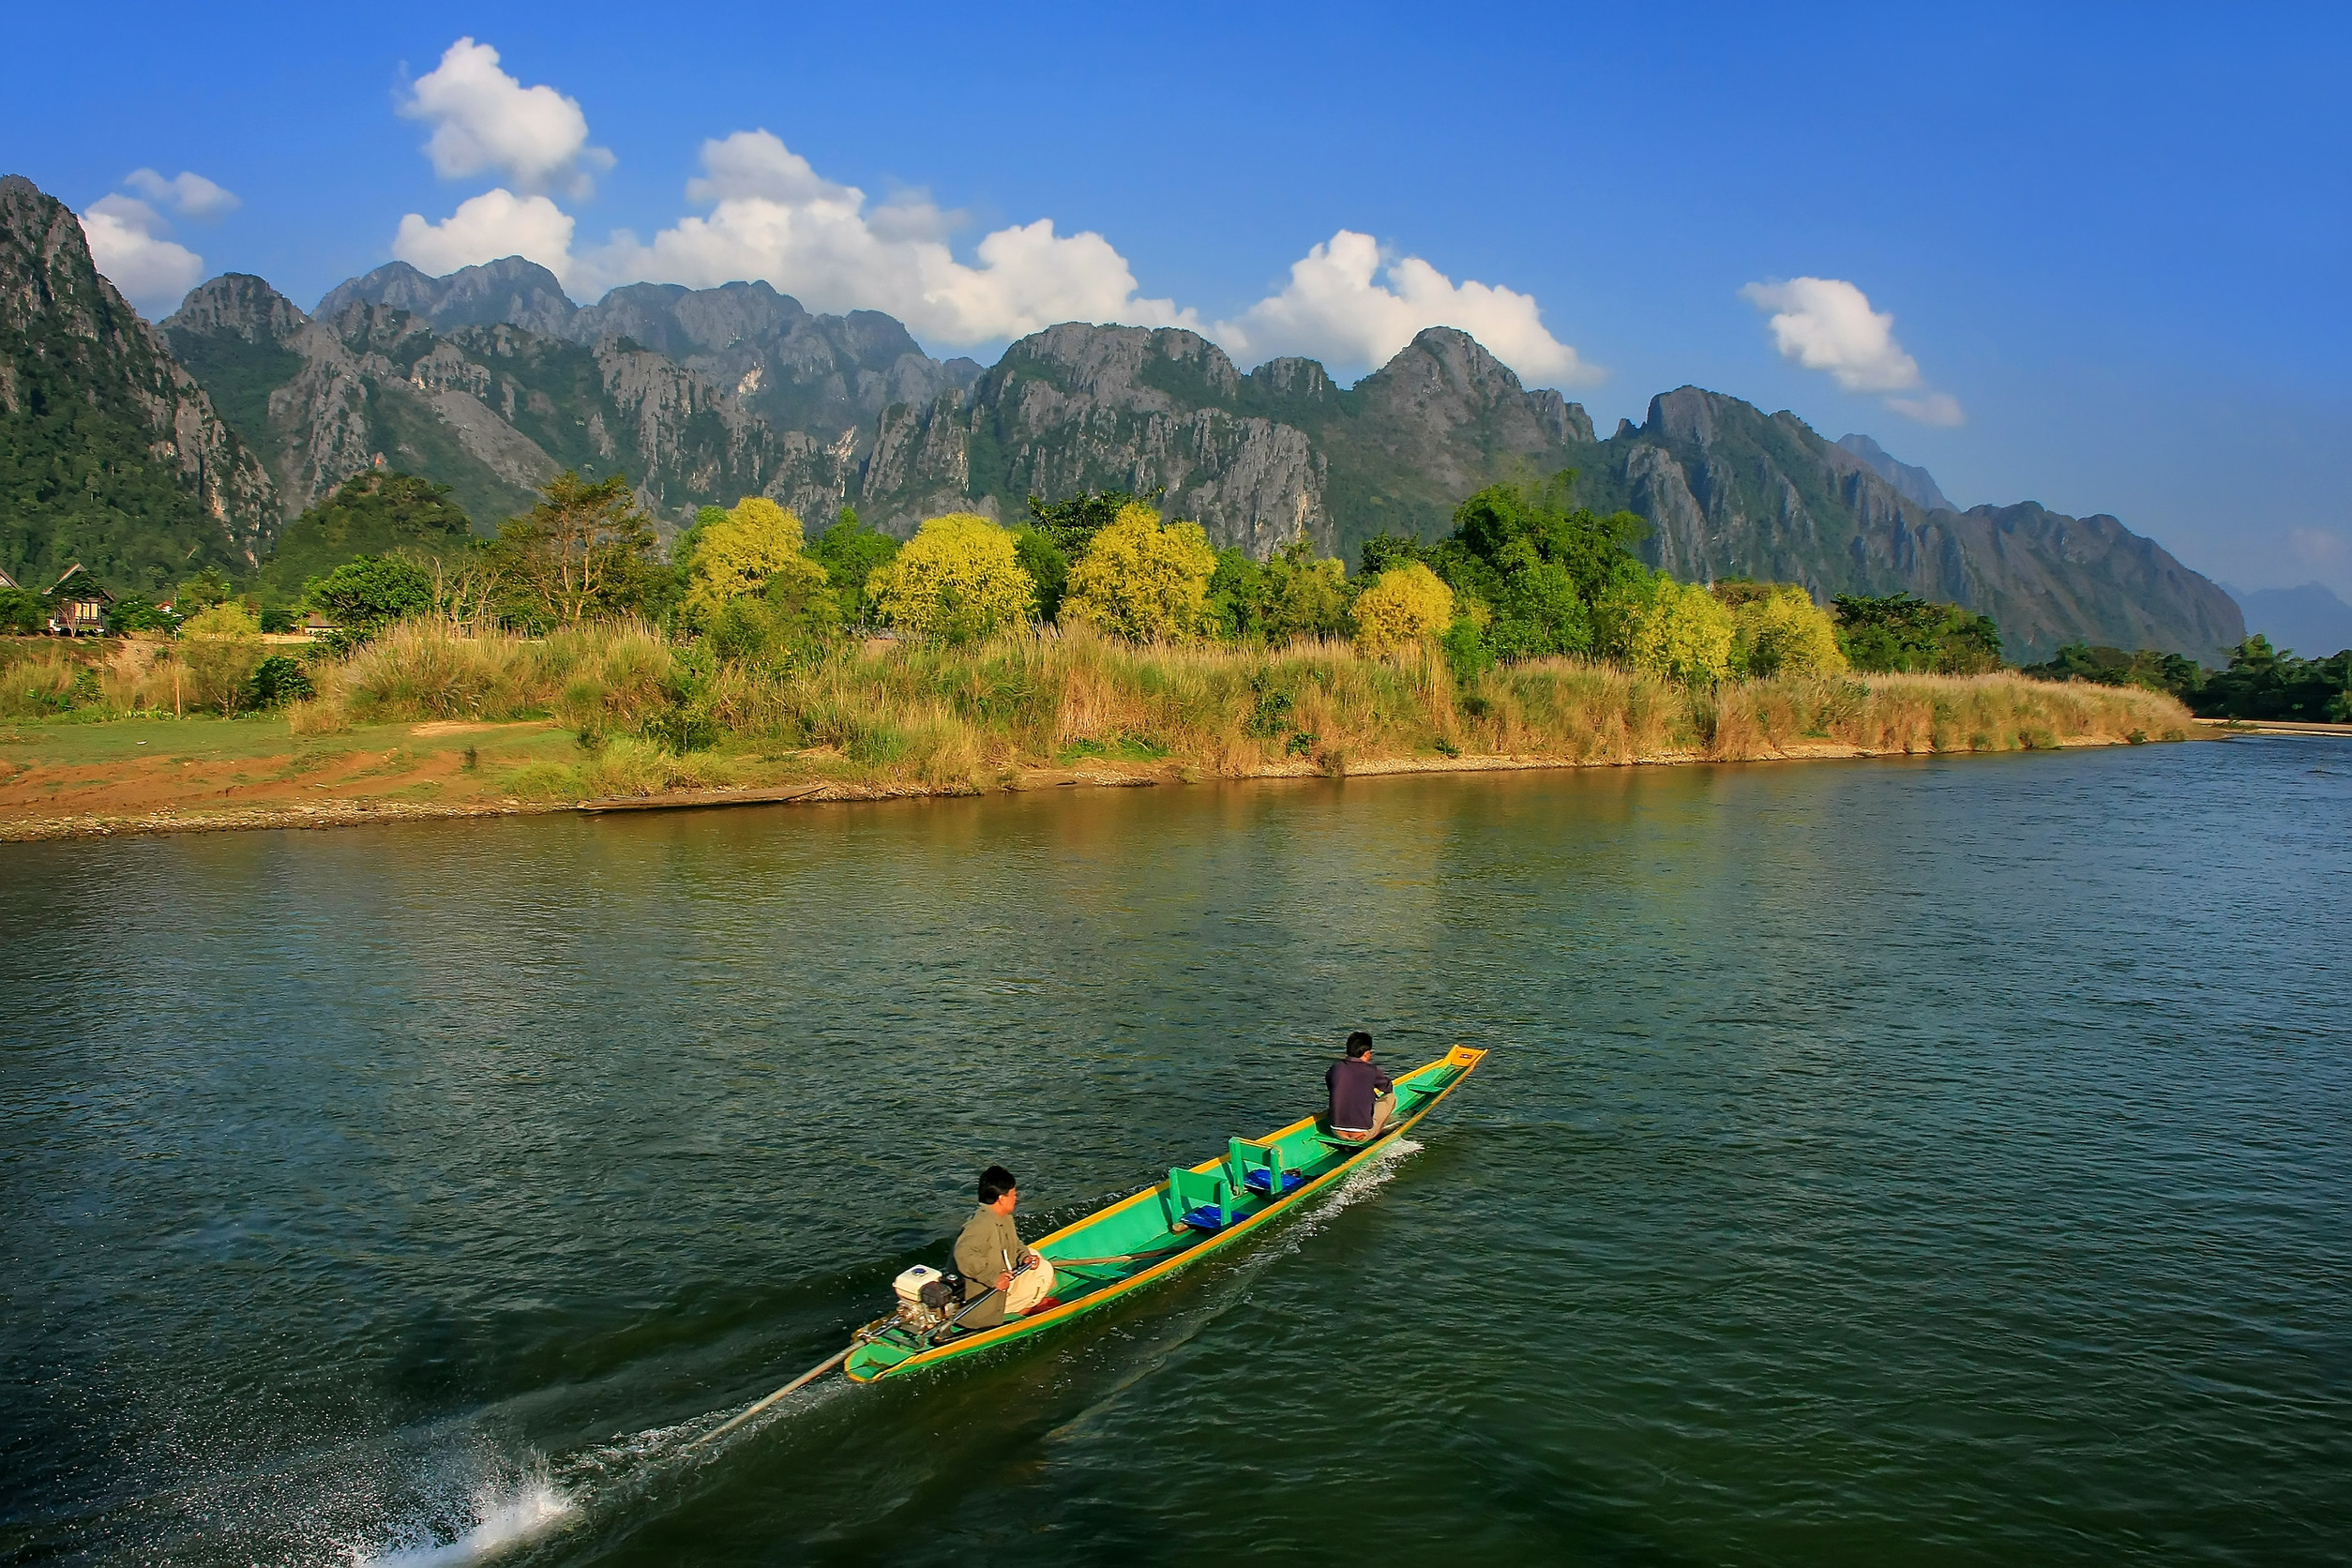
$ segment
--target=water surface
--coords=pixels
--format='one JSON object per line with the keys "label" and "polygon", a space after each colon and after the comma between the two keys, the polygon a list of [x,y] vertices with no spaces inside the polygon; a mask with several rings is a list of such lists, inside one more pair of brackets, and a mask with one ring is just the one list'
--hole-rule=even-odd
{"label": "water surface", "polygon": [[[1211,786],[598,820],[549,819],[1,847],[0,1561],[276,1563],[498,1559],[503,1563],[1198,1562],[1274,1551],[1303,1562],[2320,1562],[2352,1541],[2351,745],[2242,741],[2013,758]],[[988,1161],[1020,1175],[1027,1228],[1063,1221],[1308,1108],[1336,1039],[1360,1024],[1403,1066],[1466,1041],[1495,1052],[1409,1145],[1274,1233],[1039,1341],[891,1385],[822,1385],[710,1449],[685,1444],[842,1342],[909,1261],[941,1259]]]}

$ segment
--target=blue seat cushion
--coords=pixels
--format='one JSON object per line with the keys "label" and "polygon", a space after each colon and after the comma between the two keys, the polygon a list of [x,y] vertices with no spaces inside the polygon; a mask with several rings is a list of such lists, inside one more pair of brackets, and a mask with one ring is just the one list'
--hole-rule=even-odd
{"label": "blue seat cushion", "polygon": [[[1253,1168],[1244,1174],[1244,1186],[1258,1192],[1271,1195],[1270,1172],[1264,1168]],[[1304,1184],[1304,1173],[1286,1169],[1282,1174],[1282,1191],[1287,1195]]]}
{"label": "blue seat cushion", "polygon": [[1224,1228],[1225,1220],[1216,1205],[1210,1204],[1195,1208],[1183,1215],[1183,1223],[1191,1229],[1214,1232]]}

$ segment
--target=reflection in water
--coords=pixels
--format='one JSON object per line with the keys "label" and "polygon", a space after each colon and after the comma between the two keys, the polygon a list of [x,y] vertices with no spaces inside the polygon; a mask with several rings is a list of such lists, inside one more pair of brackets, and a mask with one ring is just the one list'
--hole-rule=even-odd
{"label": "reflection in water", "polygon": [[[2344,925],[2346,766],[2313,771],[2335,742],[2238,744],[1961,761],[1302,781],[591,821],[573,818],[6,848],[0,941],[4,1289],[0,1476],[10,1560],[187,1562],[841,1560],[2323,1560],[2352,1531],[2339,1482],[2352,1468],[2342,1284],[2352,1273],[2352,1082],[2339,1025],[2352,990],[2341,943],[2280,944],[2279,931]],[[1311,1107],[1328,1052],[1359,1023],[1403,1066],[1461,1040],[1497,1052],[1409,1151],[1264,1241],[1143,1292],[1058,1338],[895,1386],[819,1385],[707,1449],[687,1444],[839,1343],[907,1262],[937,1259],[989,1160],[1016,1169],[1036,1229]]]}

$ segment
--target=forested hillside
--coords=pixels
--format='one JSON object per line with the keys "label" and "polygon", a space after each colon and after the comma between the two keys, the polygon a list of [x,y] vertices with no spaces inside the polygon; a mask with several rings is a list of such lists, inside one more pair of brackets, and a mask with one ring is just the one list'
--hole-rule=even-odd
{"label": "forested hillside", "polygon": [[205,565],[249,571],[266,550],[279,514],[270,478],[158,335],[96,270],[74,214],[18,175],[0,177],[0,569],[28,587],[44,588],[74,562],[118,590],[154,590]]}

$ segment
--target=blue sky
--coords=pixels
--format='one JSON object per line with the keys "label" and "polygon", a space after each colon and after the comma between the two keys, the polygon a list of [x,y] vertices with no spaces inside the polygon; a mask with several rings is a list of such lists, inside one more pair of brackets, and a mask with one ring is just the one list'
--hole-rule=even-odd
{"label": "blue sky", "polygon": [[[1418,320],[1458,317],[1536,383],[1560,384],[1606,429],[1687,382],[1796,412],[1829,436],[1860,430],[1930,470],[1959,504],[2034,499],[2066,512],[2111,511],[2209,574],[2248,588],[2319,580],[2352,597],[2345,284],[2352,279],[2352,13],[2343,8],[1975,8],[1927,20],[1890,8],[1542,7],[1455,17],[1426,8],[1029,8],[423,6],[112,10],[46,8],[11,24],[23,60],[0,113],[2,158],[147,261],[261,273],[302,304],[401,250],[426,262],[526,235],[582,298],[628,275],[707,281],[761,269],[816,308],[867,304],[906,317],[933,350],[992,357],[1007,332],[1070,316],[1198,323],[1250,364],[1273,352],[1312,352],[1349,375]],[[164,265],[142,305],[167,310],[177,276]]]}

